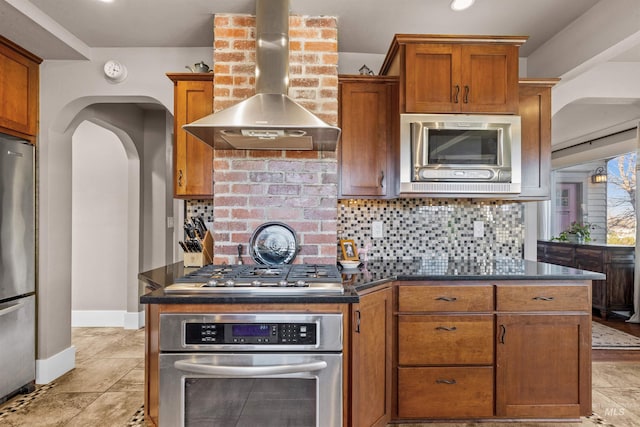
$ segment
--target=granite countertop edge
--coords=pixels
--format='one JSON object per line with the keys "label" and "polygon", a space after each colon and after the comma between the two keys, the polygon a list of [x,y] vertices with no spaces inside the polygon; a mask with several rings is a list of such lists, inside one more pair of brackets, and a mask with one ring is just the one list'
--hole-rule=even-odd
{"label": "granite countertop edge", "polygon": [[353,274],[344,275],[344,294],[269,295],[236,295],[188,294],[168,294],[164,292],[164,286],[173,283],[174,279],[183,275],[185,269],[180,262],[144,272],[138,275],[139,280],[144,282],[149,292],[140,297],[140,304],[233,304],[296,303],[359,303],[359,293],[395,281],[482,281],[493,280],[497,281],[550,280],[572,281],[583,280],[604,280],[606,276],[600,273],[531,261],[526,261],[528,267],[535,267],[536,271],[515,274],[503,273],[467,273],[447,274],[442,272],[431,274],[414,274],[398,273],[394,271],[384,272],[377,272],[376,277],[367,278],[369,272],[363,266]]}

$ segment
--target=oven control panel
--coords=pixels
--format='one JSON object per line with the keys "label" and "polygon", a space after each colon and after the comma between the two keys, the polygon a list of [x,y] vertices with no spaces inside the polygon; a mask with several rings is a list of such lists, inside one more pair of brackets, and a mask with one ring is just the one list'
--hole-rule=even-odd
{"label": "oven control panel", "polygon": [[185,345],[192,345],[215,344],[264,345],[317,345],[317,323],[191,323],[185,323]]}

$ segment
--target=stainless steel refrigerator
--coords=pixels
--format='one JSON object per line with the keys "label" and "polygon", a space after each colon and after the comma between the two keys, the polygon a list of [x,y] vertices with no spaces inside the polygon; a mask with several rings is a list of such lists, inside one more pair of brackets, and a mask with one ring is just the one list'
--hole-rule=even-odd
{"label": "stainless steel refrigerator", "polygon": [[34,147],[25,141],[6,135],[0,134],[0,402],[17,393],[29,391],[34,388],[35,376],[35,240],[35,177],[34,166],[35,160]]}

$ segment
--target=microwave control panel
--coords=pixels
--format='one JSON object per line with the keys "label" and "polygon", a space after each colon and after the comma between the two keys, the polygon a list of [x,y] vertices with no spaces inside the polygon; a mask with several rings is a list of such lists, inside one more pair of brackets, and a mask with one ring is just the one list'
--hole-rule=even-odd
{"label": "microwave control panel", "polygon": [[185,345],[205,345],[209,344],[242,345],[317,345],[317,323],[185,323]]}

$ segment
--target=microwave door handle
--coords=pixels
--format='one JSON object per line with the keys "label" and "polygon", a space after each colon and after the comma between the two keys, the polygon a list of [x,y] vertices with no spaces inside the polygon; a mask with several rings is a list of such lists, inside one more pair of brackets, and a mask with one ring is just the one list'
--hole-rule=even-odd
{"label": "microwave door handle", "polygon": [[270,375],[289,374],[318,371],[327,368],[327,361],[319,361],[301,364],[266,365],[264,366],[234,366],[214,365],[200,364],[181,360],[174,362],[174,367],[179,370],[194,373],[230,377],[253,377],[257,375]]}

